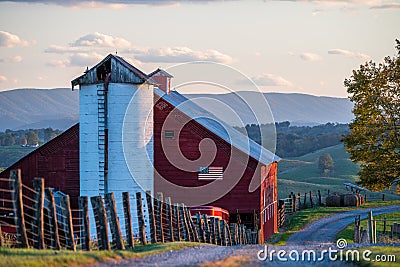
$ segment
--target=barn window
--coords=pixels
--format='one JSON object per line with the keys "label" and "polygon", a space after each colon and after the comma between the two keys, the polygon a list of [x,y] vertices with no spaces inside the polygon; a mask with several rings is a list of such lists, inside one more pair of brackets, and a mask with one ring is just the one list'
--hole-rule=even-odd
{"label": "barn window", "polygon": [[174,137],[174,130],[165,130],[164,133],[164,137],[167,139],[173,139]]}
{"label": "barn window", "polygon": [[223,167],[205,166],[200,166],[198,169],[198,179],[201,180],[214,180],[223,179]]}

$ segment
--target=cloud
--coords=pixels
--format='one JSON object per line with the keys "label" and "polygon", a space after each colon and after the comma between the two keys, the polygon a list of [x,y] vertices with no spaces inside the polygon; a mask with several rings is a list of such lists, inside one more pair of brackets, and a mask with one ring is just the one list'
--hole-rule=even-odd
{"label": "cloud", "polygon": [[222,63],[230,63],[233,61],[232,57],[224,54],[216,50],[205,50],[203,51],[193,50],[187,47],[166,47],[164,48],[136,49],[134,53],[134,57],[139,60],[145,62],[151,62],[174,63],[178,62],[199,61],[212,61]]}
{"label": "cloud", "polygon": [[0,47],[6,47],[11,48],[17,46],[28,46],[29,44],[29,42],[21,39],[20,37],[11,33],[4,31],[0,31]]}
{"label": "cloud", "polygon": [[6,77],[2,75],[0,75],[0,83],[5,82],[8,80],[7,77]]}
{"label": "cloud", "polygon": [[263,73],[263,74],[251,78],[256,85],[259,86],[292,86],[292,83],[288,81],[282,77],[274,74],[267,73]]}
{"label": "cloud", "polygon": [[328,54],[335,55],[339,55],[354,58],[358,59],[367,60],[370,58],[368,55],[362,53],[349,51],[350,50],[336,49],[332,49],[328,51]]}
{"label": "cloud", "polygon": [[52,45],[50,46],[44,50],[44,52],[49,53],[63,54],[70,53],[84,52],[86,51],[78,47],[72,47],[64,46]]}
{"label": "cloud", "polygon": [[93,53],[78,53],[70,55],[67,59],[59,60],[53,60],[47,63],[48,66],[55,67],[59,67],[63,68],[68,67],[82,67],[91,66],[99,62],[103,57],[102,55],[95,52],[91,52]]}
{"label": "cloud", "polygon": [[131,43],[123,38],[115,37],[108,35],[96,32],[94,33],[88,34],[80,38],[71,44],[72,47],[109,47],[122,49],[131,47]]}
{"label": "cloud", "polygon": [[317,54],[309,52],[305,52],[297,54],[293,52],[288,52],[289,55],[293,56],[297,56],[301,59],[305,61],[318,61],[322,60],[322,57]]}
{"label": "cloud", "polygon": [[17,55],[18,56],[14,56],[5,58],[0,58],[0,62],[3,63],[18,63],[22,61],[23,59],[22,57]]}
{"label": "cloud", "polygon": [[390,3],[386,4],[374,5],[369,8],[373,9],[400,9],[400,3]]}

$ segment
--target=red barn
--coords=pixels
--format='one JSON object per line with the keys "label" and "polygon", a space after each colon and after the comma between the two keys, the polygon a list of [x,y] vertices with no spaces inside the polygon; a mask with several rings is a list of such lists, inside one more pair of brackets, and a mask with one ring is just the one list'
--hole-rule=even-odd
{"label": "red barn", "polygon": [[[172,76],[159,68],[144,79],[154,81],[160,85],[154,88],[153,111],[154,178],[154,192],[163,192],[165,196],[171,196],[173,202],[182,202],[189,206],[197,206],[204,205],[220,207],[229,211],[231,223],[239,219],[249,227],[257,227],[261,229],[264,242],[277,230],[277,167],[278,157],[223,122],[177,92],[170,90],[169,86]],[[45,177],[45,184],[71,196],[71,209],[77,209],[77,198],[80,192],[79,147],[79,125],[77,124],[56,138],[40,147],[4,171],[0,176],[7,177],[11,169],[22,168],[23,182],[28,185],[32,185],[32,177]],[[122,61],[119,57],[110,55],[106,58]],[[107,157],[112,157],[111,151],[106,151]],[[94,76],[102,84],[102,78]],[[137,70],[132,66],[128,71]]]}

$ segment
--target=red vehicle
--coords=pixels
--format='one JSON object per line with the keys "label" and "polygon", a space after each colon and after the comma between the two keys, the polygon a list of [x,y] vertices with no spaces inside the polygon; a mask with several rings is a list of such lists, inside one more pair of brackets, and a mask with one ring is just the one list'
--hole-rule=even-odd
{"label": "red vehicle", "polygon": [[225,220],[228,224],[229,222],[229,212],[226,210],[219,207],[209,206],[200,206],[198,207],[191,207],[190,210],[191,217],[195,220],[197,220],[197,219],[196,215],[198,211],[201,214],[205,214],[211,217],[219,218],[221,220]]}

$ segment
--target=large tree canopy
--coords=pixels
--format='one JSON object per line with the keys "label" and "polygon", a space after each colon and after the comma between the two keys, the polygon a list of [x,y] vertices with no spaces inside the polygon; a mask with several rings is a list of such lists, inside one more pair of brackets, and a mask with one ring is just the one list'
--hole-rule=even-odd
{"label": "large tree canopy", "polygon": [[400,178],[400,41],[396,40],[396,44],[397,55],[393,57],[389,56],[385,58],[383,63],[377,64],[371,61],[361,66],[359,70],[354,70],[352,76],[344,82],[350,99],[354,104],[353,112],[356,117],[350,125],[350,134],[343,138],[347,150],[350,154],[353,161],[360,163],[361,169],[359,173],[360,179],[359,184],[370,189],[375,191],[384,189],[389,187],[395,179]]}

